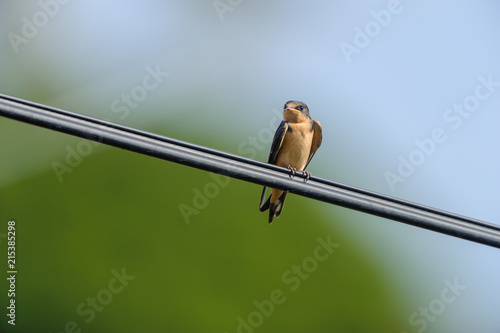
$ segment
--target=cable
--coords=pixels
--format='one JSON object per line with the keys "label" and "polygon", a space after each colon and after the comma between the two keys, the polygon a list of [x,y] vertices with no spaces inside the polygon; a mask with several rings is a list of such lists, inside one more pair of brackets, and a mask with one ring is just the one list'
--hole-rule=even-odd
{"label": "cable", "polygon": [[297,172],[295,178],[291,179],[289,170],[277,166],[202,146],[132,128],[17,98],[0,94],[0,115],[9,118],[135,152],[235,178],[265,186],[286,190],[292,193],[378,216],[475,242],[500,248],[500,226],[374,192],[336,182],[328,179],[312,176],[308,182],[303,181],[303,173]]}

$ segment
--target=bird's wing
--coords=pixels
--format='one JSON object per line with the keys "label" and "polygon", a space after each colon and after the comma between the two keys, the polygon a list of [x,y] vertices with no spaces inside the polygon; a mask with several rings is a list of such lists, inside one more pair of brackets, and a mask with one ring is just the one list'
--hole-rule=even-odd
{"label": "bird's wing", "polygon": [[282,121],[279,126],[275,133],[272,144],[269,156],[268,163],[275,164],[284,139],[287,131],[288,129],[288,121]]}
{"label": "bird's wing", "polygon": [[312,140],[310,153],[305,168],[308,165],[315,153],[320,146],[322,142],[322,128],[321,124],[317,121],[313,121],[312,124],[313,137]]}
{"label": "bird's wing", "polygon": [[[270,154],[269,153],[268,163],[275,164],[288,128],[288,121],[282,121],[279,126],[275,133],[271,147]],[[267,187],[264,187],[261,196],[260,207],[260,211],[264,211],[269,208],[269,199],[265,203],[265,198]]]}

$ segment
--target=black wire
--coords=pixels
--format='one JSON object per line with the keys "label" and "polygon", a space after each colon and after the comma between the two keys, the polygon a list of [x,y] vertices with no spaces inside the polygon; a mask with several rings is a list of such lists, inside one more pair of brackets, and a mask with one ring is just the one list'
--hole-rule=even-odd
{"label": "black wire", "polygon": [[5,95],[0,94],[0,115],[35,125],[162,159],[270,187],[285,190],[300,195],[386,218],[468,240],[500,248],[500,226],[385,195],[314,176],[306,183],[302,181],[303,173],[297,171],[295,179],[291,179],[289,170],[277,166],[221,151],[90,117]]}

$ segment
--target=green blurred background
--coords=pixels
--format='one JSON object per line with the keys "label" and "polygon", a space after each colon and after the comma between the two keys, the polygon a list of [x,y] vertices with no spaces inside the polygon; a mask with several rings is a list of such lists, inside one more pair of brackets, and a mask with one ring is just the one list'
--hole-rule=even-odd
{"label": "green blurred background", "polygon": [[[0,240],[2,276],[6,276],[7,221],[16,221],[16,326],[9,325],[5,315],[8,285],[5,277],[0,284],[1,332],[306,332],[499,332],[499,253],[495,249],[292,195],[288,196],[283,215],[271,225],[257,209],[261,187],[2,118],[0,122]],[[397,168],[399,154],[407,156],[433,128],[446,126],[441,118],[444,110],[473,92],[480,75],[498,77],[498,5],[494,1],[421,3],[403,0],[365,46],[348,57],[342,51],[342,42],[355,45],[357,30],[378,23],[394,2],[292,1],[77,1],[46,1],[0,2],[0,92],[265,161],[284,101],[297,98],[309,104],[312,117],[323,124],[325,141],[308,168],[314,174],[493,222],[499,222],[498,130],[500,94],[493,93],[459,131],[448,131],[449,139],[394,191],[389,188],[382,174]]]}

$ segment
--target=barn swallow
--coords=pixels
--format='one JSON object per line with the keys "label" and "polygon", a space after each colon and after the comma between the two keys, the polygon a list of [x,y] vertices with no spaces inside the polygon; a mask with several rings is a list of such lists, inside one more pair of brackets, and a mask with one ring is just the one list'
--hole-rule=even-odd
{"label": "barn swallow", "polygon": [[[269,156],[268,163],[287,168],[291,170],[293,176],[296,170],[304,172],[307,180],[310,175],[305,169],[320,146],[322,141],[322,128],[320,122],[311,119],[307,105],[301,101],[291,101],[285,102],[283,113],[283,120],[280,124],[274,136]],[[278,218],[282,211],[287,192],[273,188],[269,198],[264,202],[266,194],[267,187],[264,187],[261,197],[260,207],[260,211],[263,212],[269,209],[269,223],[272,223],[274,217]]]}

